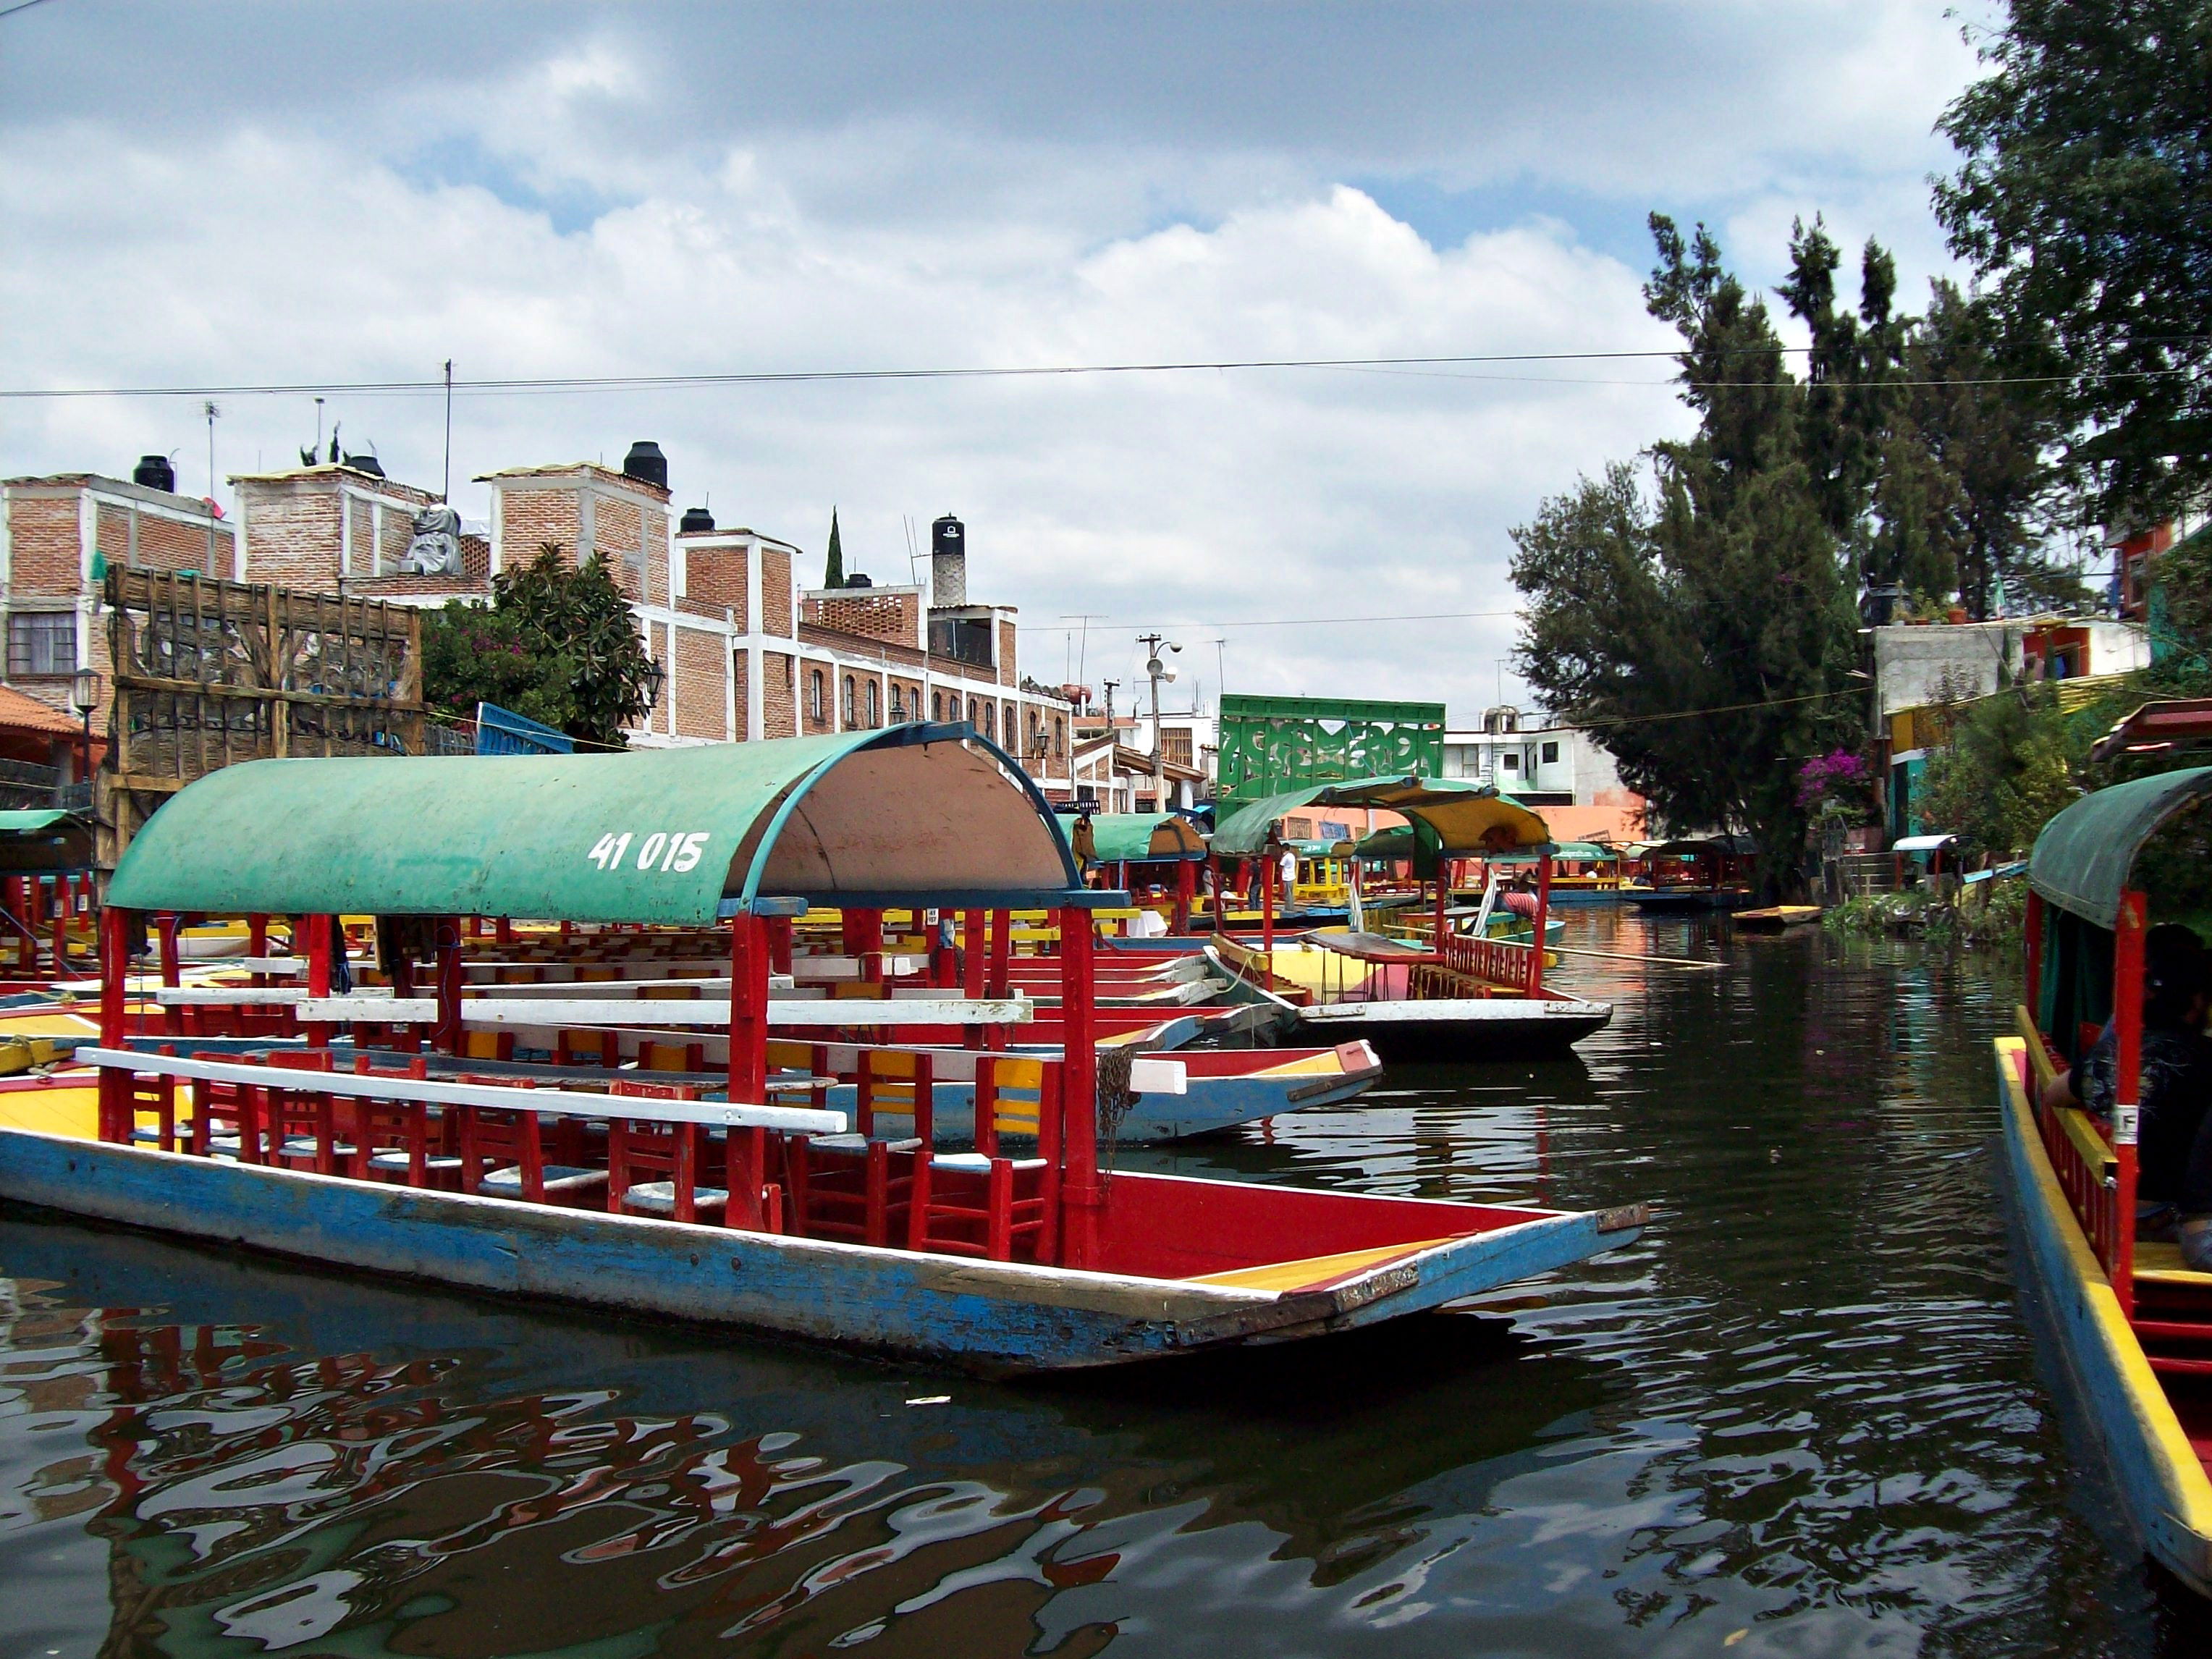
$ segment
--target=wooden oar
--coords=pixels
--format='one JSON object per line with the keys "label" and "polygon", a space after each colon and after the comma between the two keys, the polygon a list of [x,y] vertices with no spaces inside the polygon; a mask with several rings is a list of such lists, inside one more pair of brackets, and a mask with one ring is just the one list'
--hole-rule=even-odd
{"label": "wooden oar", "polygon": [[1714,970],[1723,969],[1728,965],[1724,963],[1653,955],[1615,952],[1552,945],[1546,948],[1555,954],[1568,954],[1612,960]]}

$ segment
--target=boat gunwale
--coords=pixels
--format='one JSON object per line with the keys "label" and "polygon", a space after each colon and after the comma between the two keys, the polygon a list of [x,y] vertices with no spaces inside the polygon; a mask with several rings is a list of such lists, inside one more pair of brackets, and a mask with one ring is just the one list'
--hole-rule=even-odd
{"label": "boat gunwale", "polygon": [[[2053,1308],[2069,1376],[2105,1449],[2111,1470],[2150,1553],[2201,1595],[2212,1595],[2212,1481],[2138,1340],[2061,1186],[2039,1133],[2021,1075],[2031,1060],[2023,1037],[2008,1033],[1993,1038],[2005,1139],[2015,1171],[2027,1179],[2014,1182],[2039,1279],[2057,1302],[2075,1297],[2074,1308]],[[2138,1513],[2137,1499],[2150,1496],[2131,1488],[2129,1449],[2119,1443],[2119,1429],[2134,1429],[2138,1455],[2158,1487],[2156,1514]],[[2130,1425],[2116,1425],[2106,1407],[2112,1404],[2087,1368],[2094,1364],[2131,1414]],[[2184,1538],[2195,1545],[2194,1560],[2179,1547]],[[2081,1352],[2083,1341],[2094,1342],[2096,1352]]]}

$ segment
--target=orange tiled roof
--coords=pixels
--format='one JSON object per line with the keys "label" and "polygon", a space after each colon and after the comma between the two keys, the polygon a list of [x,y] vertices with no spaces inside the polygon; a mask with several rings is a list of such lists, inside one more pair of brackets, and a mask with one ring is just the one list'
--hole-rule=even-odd
{"label": "orange tiled roof", "polygon": [[37,732],[49,735],[74,736],[80,734],[81,722],[33,696],[9,687],[0,685],[0,730]]}

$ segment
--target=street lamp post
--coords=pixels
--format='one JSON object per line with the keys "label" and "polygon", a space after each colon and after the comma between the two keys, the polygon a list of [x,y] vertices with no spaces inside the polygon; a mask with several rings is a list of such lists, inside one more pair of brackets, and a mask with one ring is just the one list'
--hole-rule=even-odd
{"label": "street lamp post", "polygon": [[1165,812],[1168,809],[1165,790],[1165,765],[1162,742],[1159,689],[1163,680],[1172,683],[1177,676],[1173,666],[1164,662],[1158,652],[1164,643],[1169,651],[1179,653],[1183,647],[1156,633],[1139,636],[1139,642],[1147,646],[1150,653],[1146,666],[1151,689],[1155,812]]}
{"label": "street lamp post", "polygon": [[90,667],[81,667],[76,671],[72,679],[70,697],[72,707],[80,714],[83,728],[82,738],[83,754],[80,781],[89,785],[92,771],[92,715],[99,702],[100,681],[97,672]]}

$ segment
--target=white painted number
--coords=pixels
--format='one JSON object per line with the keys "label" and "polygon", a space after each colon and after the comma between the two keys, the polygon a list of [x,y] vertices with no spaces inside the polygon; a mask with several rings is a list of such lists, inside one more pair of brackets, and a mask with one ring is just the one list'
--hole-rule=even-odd
{"label": "white painted number", "polygon": [[[639,871],[683,873],[698,867],[711,832],[652,831],[639,843],[634,867]],[[635,836],[635,832],[609,833],[599,837],[585,857],[602,872],[621,869]]]}

